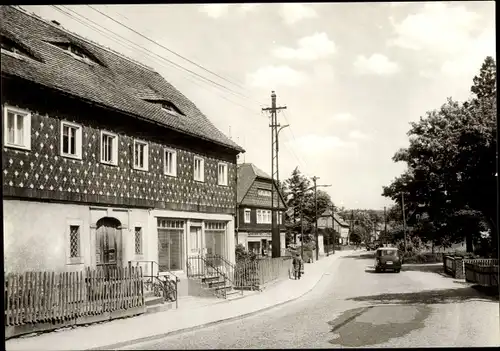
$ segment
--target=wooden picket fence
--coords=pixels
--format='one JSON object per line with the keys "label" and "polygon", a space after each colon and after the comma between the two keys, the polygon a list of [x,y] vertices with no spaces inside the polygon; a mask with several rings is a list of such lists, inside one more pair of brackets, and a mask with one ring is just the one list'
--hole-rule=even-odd
{"label": "wooden picket fence", "polygon": [[109,312],[143,306],[144,304],[142,269],[133,268],[120,268],[106,272],[100,269],[92,269],[88,268],[83,272],[31,272],[6,274],[4,283],[5,291],[4,299],[5,313],[5,326],[12,326],[39,323],[59,323],[80,317],[97,315]]}
{"label": "wooden picket fence", "polygon": [[469,259],[464,261],[465,280],[468,282],[477,284],[482,286],[493,287],[498,287],[498,276],[499,272],[498,259]]}

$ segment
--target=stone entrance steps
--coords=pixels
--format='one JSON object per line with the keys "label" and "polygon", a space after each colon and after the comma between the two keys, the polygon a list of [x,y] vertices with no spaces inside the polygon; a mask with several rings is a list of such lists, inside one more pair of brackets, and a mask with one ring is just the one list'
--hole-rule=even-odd
{"label": "stone entrance steps", "polygon": [[160,312],[168,310],[175,308],[175,302],[168,302],[164,301],[163,297],[160,297],[154,296],[153,292],[147,291],[144,293],[146,309],[146,313],[153,313]]}

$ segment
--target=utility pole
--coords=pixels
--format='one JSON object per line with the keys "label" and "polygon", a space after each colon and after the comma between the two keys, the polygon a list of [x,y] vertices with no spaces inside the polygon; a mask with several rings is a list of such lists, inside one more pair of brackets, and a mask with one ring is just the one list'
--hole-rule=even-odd
{"label": "utility pole", "polygon": [[312,179],[314,183],[314,188],[315,208],[315,230],[316,250],[316,261],[320,260],[319,259],[319,242],[318,238],[317,215],[317,185],[316,181],[321,178],[314,176]]}
{"label": "utility pole", "polygon": [[351,228],[348,238],[348,245],[350,245],[350,239],[353,232],[354,226],[354,212],[355,211],[351,210]]}
{"label": "utility pole", "polygon": [[[280,126],[277,121],[277,112],[286,108],[286,106],[282,107],[276,107],[276,95],[274,91],[272,91],[271,98],[271,108],[263,108],[262,111],[269,111],[271,120],[269,127],[271,128],[271,173],[272,177],[271,198],[271,217],[272,239],[272,258],[280,257],[281,253],[280,234],[279,227],[276,227],[277,218],[274,206],[274,195],[278,180],[278,134]],[[279,203],[279,195],[277,198]]]}
{"label": "utility pole", "polygon": [[335,205],[333,204],[331,205],[332,217],[332,222],[333,236],[332,253],[335,254],[336,235],[335,232]]}
{"label": "utility pole", "polygon": [[404,240],[404,244],[405,254],[407,251],[407,244],[406,227],[406,221],[404,203],[404,195],[405,194],[401,193],[402,203],[402,208],[403,222]]}
{"label": "utility pole", "polygon": [[384,240],[387,241],[387,221],[386,208],[384,205]]}
{"label": "utility pole", "polygon": [[303,200],[301,196],[300,203],[300,213],[301,231],[301,257],[303,260],[303,252],[304,242],[303,238],[304,234],[303,229],[303,202],[302,202]]}

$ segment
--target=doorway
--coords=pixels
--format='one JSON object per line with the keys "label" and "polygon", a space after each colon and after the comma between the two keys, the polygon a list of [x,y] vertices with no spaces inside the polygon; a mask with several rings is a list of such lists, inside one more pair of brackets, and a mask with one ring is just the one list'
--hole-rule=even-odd
{"label": "doorway", "polygon": [[112,270],[116,270],[117,267],[121,266],[122,254],[122,240],[121,224],[119,220],[111,217],[104,217],[97,222],[96,239],[96,265],[97,267],[105,270],[106,276],[109,276],[109,272]]}

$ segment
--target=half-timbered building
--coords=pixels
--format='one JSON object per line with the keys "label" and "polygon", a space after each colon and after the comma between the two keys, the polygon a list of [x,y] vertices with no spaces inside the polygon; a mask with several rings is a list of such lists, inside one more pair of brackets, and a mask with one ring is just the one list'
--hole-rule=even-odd
{"label": "half-timbered building", "polygon": [[174,271],[181,277],[186,273],[186,264],[188,256],[209,253],[219,254],[234,263],[234,219],[236,208],[236,156],[244,150],[219,131],[192,102],[152,69],[70,32],[59,25],[10,6],[1,6],[1,61],[3,138],[2,161],[4,241],[4,266],[6,271],[45,270],[80,270],[87,266],[117,265],[124,266],[130,262],[151,261],[156,263],[160,271]]}

